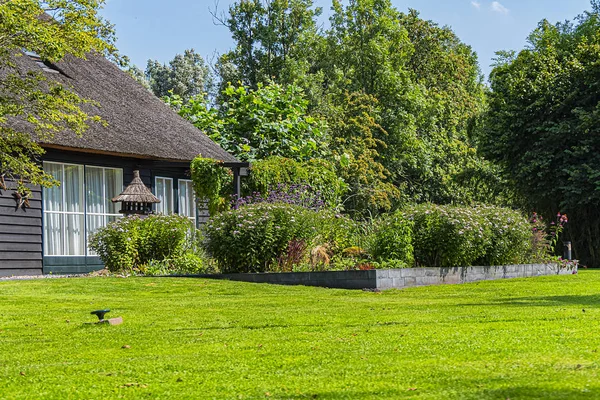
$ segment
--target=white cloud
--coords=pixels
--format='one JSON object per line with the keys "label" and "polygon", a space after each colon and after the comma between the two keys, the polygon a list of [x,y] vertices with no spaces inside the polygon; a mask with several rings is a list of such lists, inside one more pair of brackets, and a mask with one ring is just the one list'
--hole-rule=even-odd
{"label": "white cloud", "polygon": [[481,6],[481,3],[476,1],[471,1],[471,5],[475,8],[479,10]]}
{"label": "white cloud", "polygon": [[504,6],[499,2],[497,1],[493,1],[491,5],[491,10],[494,12],[506,15],[509,13],[509,9]]}

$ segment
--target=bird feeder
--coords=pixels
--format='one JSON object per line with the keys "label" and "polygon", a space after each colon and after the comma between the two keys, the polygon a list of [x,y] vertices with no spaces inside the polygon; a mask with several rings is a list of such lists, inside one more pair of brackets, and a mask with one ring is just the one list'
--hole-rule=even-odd
{"label": "bird feeder", "polygon": [[137,215],[148,216],[152,211],[152,204],[160,203],[160,201],[157,197],[153,195],[149,188],[145,186],[140,177],[139,170],[133,171],[134,177],[131,182],[120,195],[112,199],[113,203],[122,202],[120,213],[126,216],[129,215]]}

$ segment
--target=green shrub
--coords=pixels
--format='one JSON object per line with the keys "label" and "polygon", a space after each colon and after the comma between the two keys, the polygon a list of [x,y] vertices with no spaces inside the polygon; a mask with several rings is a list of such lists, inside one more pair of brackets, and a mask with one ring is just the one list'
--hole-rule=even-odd
{"label": "green shrub", "polygon": [[98,255],[109,270],[114,272],[126,269],[142,269],[146,264],[157,260],[176,259],[196,248],[193,225],[188,218],[177,215],[151,215],[145,218],[134,216],[121,218],[98,230],[90,239],[90,248]]}
{"label": "green shrub", "polygon": [[215,258],[223,272],[260,272],[274,269],[278,259],[288,248],[289,244],[293,239],[309,241],[316,234],[316,230],[310,223],[312,211],[298,206],[283,204],[258,203],[242,207],[215,215],[209,221],[204,228],[206,249],[211,256]]}
{"label": "green shrub", "polygon": [[329,208],[338,208],[342,198],[348,187],[336,172],[333,164],[328,161],[319,159],[313,159],[305,162],[301,162],[282,157],[271,157],[266,159],[254,162],[252,166],[250,176],[244,180],[244,195],[250,195],[256,192],[266,195],[272,188],[277,188],[281,185],[287,186],[300,184],[309,186],[311,191],[318,193]]}
{"label": "green shrub", "polygon": [[153,276],[162,275],[184,275],[205,274],[217,272],[210,264],[210,262],[200,255],[193,252],[189,251],[182,254],[181,256],[169,259],[157,260],[150,260],[141,270],[144,275],[149,275]]}
{"label": "green shrub", "polygon": [[347,217],[332,211],[324,210],[324,211],[308,214],[311,219],[309,223],[315,228],[314,231],[316,234],[312,239],[312,245],[327,245],[331,254],[334,255],[341,252],[345,249],[357,245],[359,241],[359,224],[351,219]]}
{"label": "green shrub", "polygon": [[414,222],[408,219],[400,212],[395,212],[381,218],[374,223],[368,242],[368,251],[376,262],[388,262],[394,260],[399,261],[407,265],[412,265],[414,261],[413,250],[413,230]]}
{"label": "green shrub", "polygon": [[485,265],[500,265],[513,264],[531,261],[526,258],[531,254],[532,236],[532,228],[528,220],[521,213],[505,208],[490,206],[479,206],[474,209],[479,215],[483,216],[488,224],[491,236],[484,256],[475,262],[478,264]]}
{"label": "green shrub", "polygon": [[136,217],[129,217],[119,219],[98,230],[89,240],[89,247],[93,251],[100,257],[106,268],[112,272],[119,271],[123,269],[130,269],[138,265],[139,227],[140,218]]}
{"label": "green shrub", "polygon": [[485,258],[486,251],[491,247],[491,229],[485,218],[477,208],[473,208],[427,204],[414,206],[404,210],[404,216],[414,222],[413,235],[414,256],[417,264],[421,266],[434,267],[445,267],[468,266],[474,265],[475,261]]}

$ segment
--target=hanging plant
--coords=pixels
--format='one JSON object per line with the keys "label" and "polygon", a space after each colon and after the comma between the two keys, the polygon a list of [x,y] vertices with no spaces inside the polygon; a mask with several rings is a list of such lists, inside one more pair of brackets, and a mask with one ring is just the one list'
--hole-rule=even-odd
{"label": "hanging plant", "polygon": [[231,180],[231,172],[223,166],[221,161],[219,161],[199,156],[194,159],[191,164],[191,174],[195,193],[197,198],[206,200],[208,203],[208,207],[210,214],[214,214],[225,209],[229,203],[226,198],[222,196],[223,189]]}

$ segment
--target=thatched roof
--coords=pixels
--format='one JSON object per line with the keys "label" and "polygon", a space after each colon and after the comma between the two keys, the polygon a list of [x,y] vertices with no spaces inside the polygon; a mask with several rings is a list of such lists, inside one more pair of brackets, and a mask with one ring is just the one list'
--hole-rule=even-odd
{"label": "thatched roof", "polygon": [[145,186],[140,177],[139,171],[135,169],[134,174],[134,178],[121,194],[112,199],[112,202],[126,202],[149,203],[160,203],[159,199],[153,195],[149,188]]}
{"label": "thatched roof", "polygon": [[[109,124],[92,123],[81,138],[69,131],[55,134],[53,138],[41,143],[45,147],[159,160],[180,161],[189,161],[200,154],[204,157],[234,163],[238,161],[190,123],[179,116],[158,98],[111,62],[98,54],[89,54],[86,60],[68,56],[62,61],[51,66],[59,72],[49,70],[33,57],[26,55],[16,58],[15,62],[23,73],[29,70],[43,71],[47,78],[58,82],[71,89],[81,97],[95,101],[99,106],[87,105],[83,107],[88,114],[98,115]],[[32,127],[24,121],[12,121],[11,126],[22,131],[32,131]]]}

